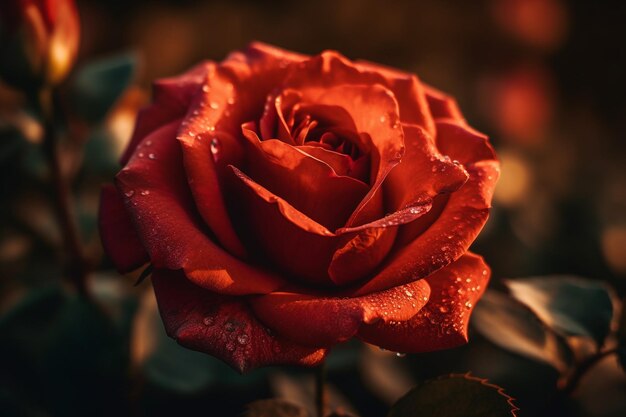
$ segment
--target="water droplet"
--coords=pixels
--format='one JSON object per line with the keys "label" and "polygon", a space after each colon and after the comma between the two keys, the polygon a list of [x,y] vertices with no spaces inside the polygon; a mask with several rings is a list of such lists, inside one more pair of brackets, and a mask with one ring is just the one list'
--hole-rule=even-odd
{"label": "water droplet", "polygon": [[413,295],[413,293],[407,289],[406,288],[405,293],[408,297],[412,297]]}
{"label": "water droplet", "polygon": [[400,358],[402,358],[406,356],[406,353],[397,352],[395,355]]}
{"label": "water droplet", "polygon": [[470,309],[474,306],[473,305],[471,301],[469,300],[467,301],[466,301],[464,305],[465,305],[465,308],[469,310]]}
{"label": "water droplet", "polygon": [[144,157],[144,153],[142,152],[141,151],[138,155],[138,157],[143,158]]}
{"label": "water droplet", "polygon": [[214,138],[211,141],[210,148],[212,153],[214,157],[214,159],[217,159],[217,157],[221,149],[221,144],[219,140],[220,139]]}
{"label": "water droplet", "polygon": [[214,317],[210,316],[206,316],[208,317],[204,317],[203,322],[203,324],[207,326],[211,326],[214,322]]}
{"label": "water droplet", "polygon": [[249,336],[246,334],[240,334],[237,338],[238,343],[242,345],[243,345],[247,344],[249,340]]}
{"label": "water droplet", "polygon": [[380,122],[383,123],[385,123],[387,119],[386,118],[385,116],[381,116],[380,118]]}
{"label": "water droplet", "polygon": [[145,146],[150,146],[152,145],[152,141],[151,140],[148,140],[145,142]]}
{"label": "water droplet", "polygon": [[448,307],[442,305],[442,306],[439,307],[439,311],[442,313],[446,313],[450,311],[449,310]]}
{"label": "water droplet", "polygon": [[209,106],[210,106],[211,109],[215,109],[214,110],[219,108],[219,106],[217,102],[210,102]]}
{"label": "water droplet", "polygon": [[234,97],[230,97],[227,99],[227,103],[230,105],[231,105],[235,103],[235,99]]}
{"label": "water droplet", "polygon": [[205,84],[204,86],[203,84],[202,90],[203,92],[208,93],[210,91],[210,87],[209,86]]}
{"label": "water droplet", "polygon": [[134,195],[134,190],[130,190],[124,193],[126,197],[130,198],[131,197]]}
{"label": "water droplet", "polygon": [[156,159],[156,157],[154,153],[150,153],[148,156],[149,159],[154,160]]}
{"label": "water droplet", "polygon": [[437,166],[433,165],[431,168],[431,172],[435,173],[435,172],[439,171],[438,170]]}
{"label": "water droplet", "polygon": [[149,195],[150,193],[150,191],[148,190],[144,190],[139,193],[143,196]]}

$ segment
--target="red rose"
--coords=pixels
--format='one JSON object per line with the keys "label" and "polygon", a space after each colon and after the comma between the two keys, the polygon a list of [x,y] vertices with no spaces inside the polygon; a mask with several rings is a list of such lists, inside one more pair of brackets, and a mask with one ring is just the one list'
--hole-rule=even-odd
{"label": "red rose", "polygon": [[78,49],[80,28],[77,10],[73,0],[3,0],[0,6],[0,76],[9,84],[22,88],[36,88],[42,84],[54,85],[63,80],[74,62]]}
{"label": "red rose", "polygon": [[223,63],[204,62],[181,76],[155,82],[153,103],[141,112],[115,185],[103,188],[100,225],[104,248],[122,273],[150,262],[154,268],[151,278],[167,333],[182,345],[217,356],[241,371],[268,364],[315,364],[322,360],[330,346],[353,336],[387,349],[403,352],[421,352],[451,347],[467,342],[467,324],[473,306],[488,283],[489,269],[479,256],[466,252],[486,221],[499,166],[488,138],[468,127],[453,99],[421,83],[416,76],[365,62],[353,62],[330,50],[312,58],[256,43],[242,52],[234,52]]}

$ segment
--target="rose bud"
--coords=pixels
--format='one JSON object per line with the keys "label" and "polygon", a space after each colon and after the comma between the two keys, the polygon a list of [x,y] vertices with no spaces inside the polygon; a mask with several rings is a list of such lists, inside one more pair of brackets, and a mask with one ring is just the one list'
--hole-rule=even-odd
{"label": "rose bud", "polygon": [[71,68],[77,54],[79,39],[79,21],[77,11],[73,0],[2,0],[0,12],[0,77],[9,84],[22,89],[33,90],[45,85],[54,85],[62,81]]}
{"label": "rose bud", "polygon": [[487,285],[490,273],[482,258],[467,251],[487,220],[500,163],[486,137],[468,126],[452,98],[422,83],[414,75],[365,62],[353,62],[332,50],[311,57],[257,43],[230,55],[222,62],[203,62],[181,76],[156,81],[152,104],[141,112],[114,184],[103,188],[100,212],[100,230],[105,250],[121,273],[151,263],[152,281],[166,332],[184,346],[216,356],[242,372],[255,367],[274,364],[314,365],[322,361],[330,347],[353,337],[397,352],[422,352],[454,347],[467,342],[467,327],[471,311]]}

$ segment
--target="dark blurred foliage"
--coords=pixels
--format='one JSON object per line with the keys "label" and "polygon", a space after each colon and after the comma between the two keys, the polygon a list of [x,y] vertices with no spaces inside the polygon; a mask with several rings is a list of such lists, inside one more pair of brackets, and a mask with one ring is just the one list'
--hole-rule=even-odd
{"label": "dark blurred foliage", "polygon": [[[132,288],[133,279],[117,275],[102,254],[95,225],[99,185],[110,180],[118,168],[115,162],[130,134],[137,109],[149,99],[149,83],[156,78],[179,73],[202,59],[218,59],[256,39],[307,54],[335,48],[350,58],[366,59],[417,73],[422,80],[455,96],[470,124],[489,135],[502,161],[502,176],[495,195],[491,219],[472,249],[485,257],[493,270],[492,287],[503,288],[502,279],[568,273],[610,283],[622,299],[626,293],[626,152],[624,128],[626,117],[626,3],[552,0],[395,0],[320,0],[312,2],[233,0],[229,1],[153,0],[78,0],[83,35],[78,64],[130,50],[140,61],[134,82],[102,122],[69,124],[74,137],[82,137],[86,148],[79,167],[72,163],[64,168],[75,178],[74,189],[85,250],[99,265],[89,285],[104,311],[62,294],[57,288],[62,272],[55,258],[61,235],[50,212],[49,192],[37,147],[42,132],[29,114],[18,111],[25,99],[18,93],[0,85],[0,112],[3,117],[0,156],[0,266],[0,415],[54,416],[77,415],[239,415],[247,402],[278,395],[311,406],[312,376],[307,370],[275,368],[240,376],[212,358],[180,348],[164,336],[148,283]],[[419,380],[453,372],[471,372],[503,386],[517,401],[521,416],[620,416],[626,414],[626,379],[612,356],[592,367],[570,399],[555,389],[559,375],[553,367],[504,351],[473,331],[470,345],[448,351],[402,357],[355,343],[336,349],[330,359],[331,403],[364,417],[385,415],[389,406]],[[30,317],[27,303],[37,303],[37,317]],[[15,340],[30,348],[14,351]],[[76,148],[68,143],[64,151],[71,156]]]}

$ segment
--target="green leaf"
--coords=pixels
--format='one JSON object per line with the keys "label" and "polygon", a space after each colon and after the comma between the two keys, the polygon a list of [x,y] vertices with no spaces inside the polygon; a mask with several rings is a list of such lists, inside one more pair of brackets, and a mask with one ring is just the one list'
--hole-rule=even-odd
{"label": "green leaf", "polygon": [[477,305],[472,316],[472,324],[481,334],[493,343],[502,348],[532,359],[549,364],[562,372],[566,371],[572,363],[572,353],[570,348],[560,336],[546,327],[531,310],[510,296],[493,290],[488,290]]}
{"label": "green leaf", "polygon": [[513,399],[505,393],[502,388],[489,383],[484,379],[474,377],[468,374],[454,374],[421,383],[410,391],[395,404],[391,408],[388,417],[428,417],[436,416],[441,417],[508,417],[515,416],[518,409],[513,403]]}
{"label": "green leaf", "polygon": [[7,379],[13,381],[11,395],[23,399],[26,403],[39,405],[49,415],[79,416],[92,414],[96,408],[104,415],[117,415],[126,406],[127,394],[128,357],[123,339],[109,319],[98,306],[81,297],[68,294],[59,286],[31,290],[29,294],[0,320],[0,367]]}
{"label": "green leaf", "polygon": [[613,306],[609,289],[603,283],[577,277],[565,276],[549,276],[547,277],[536,277],[521,279],[509,280],[505,283],[509,288],[513,297],[528,306],[549,327],[566,336],[582,336],[591,338],[601,347],[610,331],[610,326],[613,315]]}
{"label": "green leaf", "polygon": [[626,307],[626,299],[623,299],[622,302],[621,315],[618,329],[617,334],[617,353],[618,361],[624,371],[626,371]]}
{"label": "green leaf", "polygon": [[97,123],[101,121],[133,80],[137,61],[136,55],[131,54],[124,54],[88,63],[79,70],[70,87],[70,101],[74,113],[88,122]]}
{"label": "green leaf", "polygon": [[246,417],[309,417],[309,414],[306,409],[298,405],[282,399],[268,399],[266,400],[259,400],[248,404],[246,413],[243,415]]}

